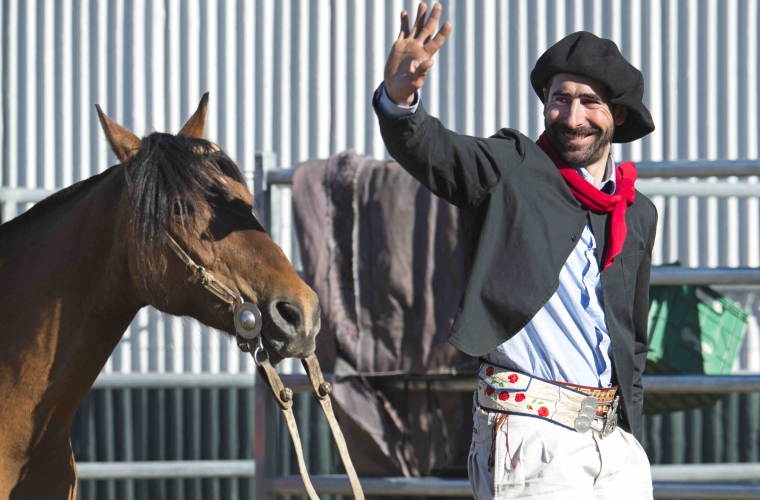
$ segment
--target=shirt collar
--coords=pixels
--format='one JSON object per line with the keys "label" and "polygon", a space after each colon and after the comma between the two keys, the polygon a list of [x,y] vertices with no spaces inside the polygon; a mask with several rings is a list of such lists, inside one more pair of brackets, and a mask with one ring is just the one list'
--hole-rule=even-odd
{"label": "shirt collar", "polygon": [[[616,187],[616,172],[617,166],[614,161],[612,155],[610,154],[607,161],[604,177],[598,188],[600,190],[604,189],[609,183],[608,193],[611,195],[615,193]],[[594,183],[594,178],[585,167],[575,167],[575,170],[587,181],[593,185]]]}

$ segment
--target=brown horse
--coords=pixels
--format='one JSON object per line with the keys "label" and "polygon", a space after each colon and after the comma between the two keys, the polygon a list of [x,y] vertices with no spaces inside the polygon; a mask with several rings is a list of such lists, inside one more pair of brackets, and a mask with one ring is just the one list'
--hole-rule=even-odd
{"label": "brown horse", "polygon": [[212,327],[234,334],[233,315],[229,306],[192,279],[186,265],[169,247],[169,234],[189,256],[224,285],[262,310],[264,345],[273,358],[306,357],[314,351],[320,316],[317,296],[298,276],[279,247],[273,243],[252,211],[252,198],[236,165],[220,148],[203,139],[208,93],[177,136],[157,132],[140,139],[97,109],[108,142],[121,163],[55,194],[17,218],[0,226],[0,499],[75,499],[77,475],[69,437],[73,415],[139,309],[149,304],[169,314],[191,316]]}

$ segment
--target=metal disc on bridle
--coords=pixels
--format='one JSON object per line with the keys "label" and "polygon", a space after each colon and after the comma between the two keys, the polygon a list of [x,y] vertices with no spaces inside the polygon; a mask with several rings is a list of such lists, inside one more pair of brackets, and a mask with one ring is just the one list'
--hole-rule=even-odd
{"label": "metal disc on bridle", "polygon": [[253,339],[260,333],[262,326],[262,316],[260,311],[255,304],[249,302],[245,302],[235,308],[234,315],[234,323],[236,331],[240,336],[247,340]]}

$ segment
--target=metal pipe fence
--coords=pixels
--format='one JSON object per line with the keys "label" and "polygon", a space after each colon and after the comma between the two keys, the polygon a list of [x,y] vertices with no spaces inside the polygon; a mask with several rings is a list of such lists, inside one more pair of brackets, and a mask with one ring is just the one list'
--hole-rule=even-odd
{"label": "metal pipe fence", "polygon": [[[125,374],[103,373],[95,381],[92,389],[205,389],[209,388],[252,389],[256,378],[249,374],[210,374],[206,373],[168,374]],[[760,375],[643,375],[644,394],[680,394],[749,393],[760,392]],[[392,392],[423,392],[428,390],[446,392],[459,392],[476,391],[477,385],[474,374],[460,375],[437,375],[433,377],[422,375],[395,376],[392,380],[386,382],[384,376],[373,377],[371,374],[363,377],[382,390]],[[295,393],[310,393],[313,389],[306,375],[298,374],[280,374],[283,384]],[[335,382],[331,374],[324,373],[325,380]]]}
{"label": "metal pipe fence", "polygon": [[[160,461],[93,463],[78,463],[79,480],[144,480],[148,479],[253,477],[255,473],[255,460],[194,460],[190,461]],[[252,389],[253,377],[249,374],[104,374],[95,381],[93,389],[229,388],[234,389]],[[760,392],[760,375],[646,375],[644,379],[645,394],[695,394]],[[652,476],[655,483],[760,481],[760,464],[725,464],[652,465]],[[469,496],[458,491],[470,492],[468,481],[423,478],[417,485],[413,478],[362,478],[368,483],[365,493],[390,496],[406,494],[412,496],[416,490],[430,495],[442,488],[450,487],[449,496]],[[396,380],[376,384],[385,391],[424,391],[428,389],[435,391],[471,391],[477,389],[472,375],[448,376],[437,375],[423,380],[418,376],[411,376],[408,381]],[[300,476],[281,476],[266,479],[267,494],[302,494],[303,490]],[[321,493],[350,494],[350,486],[342,476],[317,476],[314,485]],[[296,374],[282,374],[281,378],[285,386],[297,393],[309,393],[312,389],[307,376]],[[272,398],[264,386],[262,395],[265,401]],[[384,378],[369,376],[373,383]],[[332,374],[325,374],[326,380],[333,382]],[[269,403],[259,406],[266,411]],[[713,488],[713,484],[699,488]]]}
{"label": "metal pipe fence", "polygon": [[[734,177],[743,177],[760,176],[760,159],[742,159],[740,160],[682,160],[646,161],[636,162],[636,168],[639,179],[668,178],[684,179],[689,178]],[[268,185],[291,185],[294,168],[279,168],[267,172],[266,181]],[[758,195],[757,191],[754,195]]]}
{"label": "metal pipe fence", "polygon": [[152,373],[102,373],[93,384],[93,389],[204,389],[215,388],[238,389],[251,389],[255,379],[254,375],[243,373],[239,374],[223,373],[214,374],[206,373],[164,373],[160,374]]}
{"label": "metal pipe fence", "polygon": [[[752,197],[760,195],[760,185],[752,183],[739,183],[727,181],[719,181],[707,183],[679,182],[668,182],[667,179],[743,177],[760,176],[760,160],[724,160],[704,161],[674,160],[653,162],[649,161],[637,162],[639,181],[636,187],[646,195],[684,196]],[[256,157],[256,173],[252,179],[255,193],[266,193],[269,186],[291,185],[294,168],[274,168],[275,157],[270,153],[259,153]],[[0,202],[3,206],[1,223],[15,216],[14,203],[37,203],[57,190],[37,188],[14,188],[0,187]],[[649,179],[660,179],[655,181]]]}
{"label": "metal pipe fence", "polygon": [[189,460],[187,461],[146,461],[124,462],[89,462],[77,463],[78,480],[137,480],[203,478],[219,478],[255,477],[255,462],[251,460]]}
{"label": "metal pipe fence", "polygon": [[[472,491],[469,481],[464,479],[416,478],[362,478],[362,487],[366,495],[395,497],[414,496],[438,496],[472,498]],[[722,499],[760,499],[760,484],[700,484],[669,482],[666,483],[654,483],[654,497],[660,499],[693,499],[708,498],[717,500]],[[340,476],[312,476],[312,483],[316,491],[323,494],[352,495],[348,480]],[[273,478],[268,494],[302,495],[304,490],[299,476]]]}

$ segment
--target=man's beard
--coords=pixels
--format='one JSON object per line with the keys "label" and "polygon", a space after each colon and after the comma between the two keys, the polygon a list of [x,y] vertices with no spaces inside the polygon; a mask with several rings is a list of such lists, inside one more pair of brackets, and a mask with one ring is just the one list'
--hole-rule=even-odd
{"label": "man's beard", "polygon": [[[605,133],[599,127],[580,127],[572,129],[563,123],[556,123],[550,126],[545,126],[549,140],[555,150],[565,162],[572,166],[587,166],[600,160],[605,153],[605,147],[611,143],[614,133],[614,127],[610,127]],[[564,141],[560,134],[563,134],[571,138],[591,135],[595,135],[595,139],[589,146],[576,146]]]}

